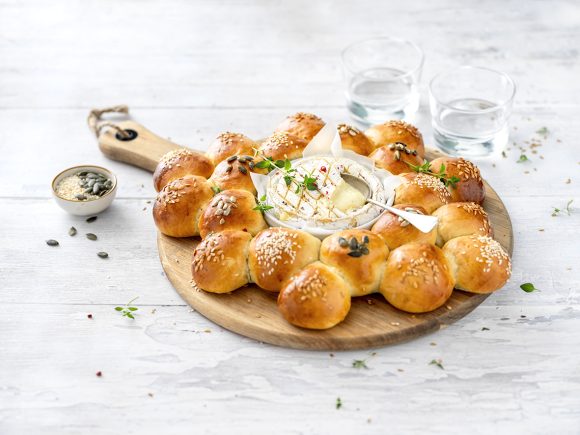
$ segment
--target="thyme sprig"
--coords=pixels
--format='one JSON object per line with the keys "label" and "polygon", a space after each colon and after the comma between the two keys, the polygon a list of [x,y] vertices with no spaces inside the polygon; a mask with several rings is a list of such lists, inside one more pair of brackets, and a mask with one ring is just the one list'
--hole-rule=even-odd
{"label": "thyme sprig", "polygon": [[295,193],[299,193],[304,190],[313,191],[319,190],[316,182],[316,178],[312,176],[312,173],[302,176],[298,174],[297,169],[292,167],[292,163],[289,159],[281,160],[273,160],[272,158],[265,155],[259,149],[254,149],[257,157],[261,157],[263,159],[255,164],[255,168],[265,169],[269,172],[273,170],[279,170],[284,174],[283,179],[289,188],[292,184],[296,185]]}
{"label": "thyme sprig", "polygon": [[567,202],[566,207],[563,211],[562,209],[555,207],[553,207],[553,211],[551,215],[553,217],[557,216],[561,213],[565,211],[567,215],[571,215],[571,204],[573,203],[573,199]]}
{"label": "thyme sprig", "polygon": [[462,180],[456,176],[452,176],[450,177],[447,175],[445,165],[441,164],[438,172],[434,172],[431,167],[431,162],[426,162],[421,165],[414,165],[408,162],[405,162],[413,171],[419,173],[424,173],[436,177],[448,187],[456,188],[456,184]]}
{"label": "thyme sprig", "polygon": [[138,297],[135,297],[124,306],[123,307],[119,306],[115,307],[114,309],[122,314],[122,316],[127,317],[131,319],[135,319],[135,318],[133,313],[138,310],[138,308],[131,305],[134,301],[138,299]]}
{"label": "thyme sprig", "polygon": [[267,198],[265,194],[260,197],[256,207],[253,208],[253,210],[264,212],[274,208],[273,207],[273,206],[268,205],[266,202]]}

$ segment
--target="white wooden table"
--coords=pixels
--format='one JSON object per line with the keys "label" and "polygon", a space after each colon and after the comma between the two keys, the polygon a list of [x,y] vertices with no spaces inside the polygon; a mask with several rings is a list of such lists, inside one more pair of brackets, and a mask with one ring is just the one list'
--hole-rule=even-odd
{"label": "white wooden table", "polygon": [[[580,57],[580,5],[574,1],[534,2],[496,1],[383,2],[307,1],[278,2],[222,0],[209,2],[0,0],[0,411],[0,434],[234,433],[255,434],[290,433],[473,433],[580,434]],[[479,162],[482,172],[507,203],[515,229],[514,274],[510,283],[467,317],[444,330],[408,343],[369,351],[327,353],[290,350],[257,343],[219,328],[184,304],[164,276],[157,255],[150,200],[155,197],[150,174],[103,158],[85,124],[89,108],[128,103],[135,118],[157,133],[200,150],[219,132],[230,129],[256,137],[265,136],[285,115],[300,110],[315,112],[329,121],[346,121],[339,53],[351,41],[383,34],[399,35],[417,42],[427,54],[422,88],[437,71],[461,63],[485,65],[511,73],[519,86],[510,140],[524,147],[543,126],[550,131],[536,155],[526,150],[530,163],[516,163],[521,151],[512,145],[505,158]],[[49,183],[56,172],[75,163],[103,164],[118,174],[121,183],[115,204],[92,225],[64,213],[51,201]],[[137,296],[138,317],[132,322],[113,309]],[[417,124],[430,142],[431,130],[425,100]],[[572,215],[551,216],[553,207],[563,208],[574,198]],[[518,285],[532,281],[542,292],[524,293]],[[367,359],[368,370],[352,368],[354,359]],[[88,230],[100,236],[96,243],[82,237]],[[56,238],[62,246],[50,249],[44,240]],[[66,233],[73,224],[81,233],[72,239]],[[95,254],[102,249],[111,255],[105,262]],[[428,363],[441,357],[444,370]],[[338,396],[344,405],[336,410]]]}

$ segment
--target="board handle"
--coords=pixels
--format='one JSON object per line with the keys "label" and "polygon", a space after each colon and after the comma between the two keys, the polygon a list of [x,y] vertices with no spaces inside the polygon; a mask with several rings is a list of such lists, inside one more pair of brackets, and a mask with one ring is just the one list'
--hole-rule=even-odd
{"label": "board handle", "polygon": [[102,114],[111,112],[128,114],[128,108],[124,106],[117,106],[107,109],[96,109],[90,112],[88,119],[89,126],[96,136],[100,150],[110,159],[123,162],[153,172],[162,156],[168,152],[183,147],[174,143],[155,134],[140,124],[130,119],[115,121],[101,119]]}

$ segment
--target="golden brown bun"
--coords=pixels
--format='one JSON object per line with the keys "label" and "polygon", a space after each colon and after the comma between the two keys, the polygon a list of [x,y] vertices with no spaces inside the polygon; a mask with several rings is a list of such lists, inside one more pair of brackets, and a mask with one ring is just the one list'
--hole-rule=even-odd
{"label": "golden brown bun", "polygon": [[[372,232],[377,234],[383,239],[390,250],[394,250],[400,246],[409,243],[424,243],[435,244],[437,236],[437,227],[433,228],[429,233],[423,233],[407,221],[399,217],[388,211],[385,211],[372,227]],[[424,215],[428,214],[424,208],[420,206],[409,204],[398,204],[393,207],[398,209]]]}
{"label": "golden brown bun", "polygon": [[237,133],[226,132],[221,134],[210,144],[206,154],[213,162],[216,165],[231,156],[236,155],[254,155],[254,148],[258,148],[259,145],[254,141],[243,134]]}
{"label": "golden brown bun", "polygon": [[193,254],[192,273],[194,283],[200,288],[208,292],[219,293],[230,292],[249,283],[249,277],[246,258],[248,254],[249,246],[252,236],[247,232],[232,230],[227,230],[218,233],[214,233],[203,239],[195,249]]}
{"label": "golden brown bun", "polygon": [[213,192],[209,183],[205,178],[198,176],[187,176],[173,181],[166,185],[158,194],[153,209],[153,215],[155,223],[159,231],[166,235],[176,237],[189,237],[199,235],[198,219],[202,211],[207,205],[213,196]]}
{"label": "golden brown bun", "polygon": [[431,161],[431,167],[434,172],[438,172],[442,164],[445,166],[445,170],[447,177],[457,176],[461,181],[455,184],[455,187],[449,186],[448,189],[451,195],[451,202],[474,202],[482,205],[485,198],[485,189],[479,169],[473,163],[462,158],[442,157]]}
{"label": "golden brown bun", "polygon": [[255,236],[261,230],[268,227],[260,210],[253,210],[257,205],[253,194],[245,190],[233,189],[223,191],[217,194],[199,217],[199,232],[202,238],[205,238],[209,233],[222,231],[226,229],[246,231]]}
{"label": "golden brown bun", "polygon": [[418,129],[412,125],[400,120],[392,120],[379,125],[376,125],[368,129],[365,133],[368,138],[378,147],[398,142],[406,144],[409,149],[418,151],[419,157],[423,158],[425,153],[424,144],[422,136]]}
{"label": "golden brown bun", "polygon": [[472,235],[453,238],[443,246],[443,251],[448,260],[452,272],[456,281],[456,288],[474,293],[491,293],[502,287],[511,276],[511,260],[499,243],[490,237]]}
{"label": "golden brown bun", "polygon": [[343,149],[349,149],[361,155],[367,156],[374,150],[374,145],[365,134],[358,129],[346,124],[339,124],[337,128],[339,133]]}
{"label": "golden brown bun", "polygon": [[450,195],[445,186],[439,179],[433,176],[422,173],[411,172],[413,173],[405,173],[400,175],[405,181],[395,188],[395,204],[414,204],[422,206],[429,214],[433,213],[436,209],[450,202]]}
{"label": "golden brown bun", "polygon": [[153,176],[155,190],[159,191],[171,181],[190,175],[196,175],[207,179],[213,173],[214,166],[210,159],[201,153],[183,148],[167,152],[161,159],[156,168]]}
{"label": "golden brown bun", "polygon": [[324,127],[325,123],[322,119],[315,115],[308,113],[299,112],[289,116],[276,127],[275,132],[286,132],[307,142],[307,143]]}
{"label": "golden brown bun", "polygon": [[307,266],[289,279],[281,290],[278,297],[278,308],[286,320],[296,326],[313,329],[328,329],[341,322],[347,316],[351,303],[351,289],[348,283],[329,267],[319,261]]}
{"label": "golden brown bun", "polygon": [[432,215],[438,217],[438,226],[437,245],[442,246],[448,241],[456,237],[468,235],[475,235],[492,236],[492,230],[487,213],[480,205],[472,202],[458,202],[445,205],[436,210]]}
{"label": "golden brown bun", "polygon": [[420,243],[404,244],[390,253],[381,283],[380,291],[391,304],[401,310],[413,313],[422,313],[434,310],[442,306],[452,293],[454,285],[454,280],[446,258],[440,248],[430,244]]}
{"label": "golden brown bun", "polygon": [[231,157],[219,163],[215,169],[209,180],[211,184],[217,187],[221,190],[236,189],[246,190],[256,195],[256,190],[249,172],[267,173],[267,171],[256,168],[254,164],[254,158],[251,156],[231,156]]}
{"label": "golden brown bun", "polygon": [[[381,277],[389,251],[384,241],[377,235],[367,230],[350,229],[338,232],[324,239],[320,249],[320,260],[326,264],[332,266],[350,283],[352,291],[351,296],[360,296],[369,294],[378,290]],[[355,242],[351,241],[354,237]]]}
{"label": "golden brown bun", "polygon": [[307,145],[306,141],[302,139],[284,132],[275,132],[267,138],[265,140],[260,146],[260,150],[266,157],[270,157],[274,160],[282,160],[286,159],[293,160],[302,157],[302,152]]}
{"label": "golden brown bun", "polygon": [[262,230],[251,242],[248,261],[251,279],[261,288],[272,291],[280,291],[284,282],[294,274],[310,263],[318,260],[319,251],[321,243],[319,239],[304,231],[275,227]]}
{"label": "golden brown bun", "polygon": [[410,151],[405,144],[399,143],[393,144],[385,145],[374,150],[369,156],[374,162],[377,167],[384,169],[395,175],[412,171],[409,164],[419,166],[423,164],[423,158],[418,155],[417,150]]}

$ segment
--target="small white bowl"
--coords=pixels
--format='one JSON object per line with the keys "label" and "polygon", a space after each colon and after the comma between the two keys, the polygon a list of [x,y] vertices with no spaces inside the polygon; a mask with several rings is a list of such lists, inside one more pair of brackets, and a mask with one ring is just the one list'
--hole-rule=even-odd
{"label": "small white bowl", "polygon": [[[87,216],[97,214],[103,211],[109,207],[115,198],[117,189],[117,178],[112,172],[105,168],[99,166],[89,165],[79,165],[64,170],[54,177],[51,185],[53,196],[56,202],[62,209],[71,214],[79,216]],[[112,188],[102,196],[96,199],[83,201],[65,199],[58,196],[56,192],[56,187],[64,178],[83,171],[101,173],[109,178],[113,184]]]}

